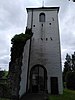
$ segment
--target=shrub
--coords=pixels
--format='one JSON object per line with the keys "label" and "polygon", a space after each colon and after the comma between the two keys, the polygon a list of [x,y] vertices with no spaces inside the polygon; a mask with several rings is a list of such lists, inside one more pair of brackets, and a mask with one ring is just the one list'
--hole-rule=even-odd
{"label": "shrub", "polygon": [[9,89],[7,84],[0,84],[0,97],[5,98],[9,98],[10,96],[10,94]]}
{"label": "shrub", "polygon": [[68,89],[75,90],[75,72],[68,72],[66,76],[66,86]]}
{"label": "shrub", "polygon": [[15,59],[20,57],[21,56],[22,56],[23,51],[25,43],[26,43],[26,41],[30,39],[33,35],[32,31],[30,30],[32,29],[26,28],[25,34],[22,33],[14,36],[11,40],[12,47],[11,48],[11,61],[15,61]]}

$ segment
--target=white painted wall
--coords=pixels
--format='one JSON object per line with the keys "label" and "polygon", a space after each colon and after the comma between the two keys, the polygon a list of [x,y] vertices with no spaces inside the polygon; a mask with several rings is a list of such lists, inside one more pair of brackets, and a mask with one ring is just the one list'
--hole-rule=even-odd
{"label": "white painted wall", "polygon": [[[42,65],[46,68],[47,72],[48,79],[47,81],[47,85],[48,93],[51,93],[51,88],[50,77],[58,77],[58,82],[59,94],[62,94],[63,93],[62,80],[62,70],[61,63],[60,46],[60,39],[59,34],[58,17],[58,13],[57,9],[51,9],[53,8],[49,9],[51,8],[47,9],[34,9],[33,12],[33,21],[32,30],[34,34],[33,35],[31,45],[31,49],[30,62],[29,71],[30,71],[33,66],[37,64],[41,64]],[[29,44],[29,40],[26,44],[23,55],[23,62],[21,78],[20,86],[20,90],[19,93],[21,97],[26,91],[26,87],[27,73],[28,64]],[[28,14],[27,27],[30,28],[31,28],[32,13],[32,9],[30,9],[28,10]],[[39,15],[41,12],[45,13],[46,17],[46,21],[42,23],[43,22],[39,22]],[[28,86],[29,86],[30,78],[29,80],[30,76],[30,72],[29,74],[28,82]],[[42,25],[43,23],[43,29],[42,27],[41,23]],[[54,21],[51,19],[54,18]],[[51,24],[51,25],[49,24],[50,22]],[[40,39],[42,38],[43,40]],[[35,28],[34,26],[35,24]],[[42,33],[41,31],[42,29]],[[47,37],[47,41],[46,39]],[[52,41],[51,39],[52,37]]]}
{"label": "white painted wall", "polygon": [[[58,12],[55,8],[55,10],[49,9],[43,9],[45,10],[39,9],[40,10],[34,9],[33,12],[33,25],[36,25],[34,26],[36,27],[32,26],[32,30],[34,34],[32,38],[31,49],[30,64],[30,71],[31,69],[34,65],[39,64],[43,65],[47,70],[48,80],[47,79],[48,83],[47,84],[49,94],[51,92],[50,83],[50,77],[58,77],[58,82],[59,94],[62,94],[63,90],[62,85],[62,71],[61,62],[60,47],[60,40],[59,33],[58,18]],[[46,17],[46,21],[44,22],[39,22],[39,14],[43,12],[44,14],[45,12]],[[29,13],[29,18],[31,18],[32,14],[31,12],[31,15],[29,10],[28,15]],[[29,22],[28,27],[30,27],[30,23]],[[43,24],[43,28],[42,29],[42,24]],[[43,38],[43,41],[40,39]],[[54,21],[52,20],[54,17]],[[46,38],[48,39],[46,42]],[[51,23],[51,25],[48,24]],[[51,37],[52,39],[52,40],[50,39]],[[42,30],[42,33],[41,31]],[[29,76],[30,78],[30,75]]]}
{"label": "white painted wall", "polygon": [[24,48],[23,57],[21,71],[22,71],[21,75],[20,88],[19,94],[20,98],[25,92],[26,94],[26,87],[27,81],[27,77],[28,63],[29,51],[29,47],[30,41],[29,39],[26,43],[25,47]]}

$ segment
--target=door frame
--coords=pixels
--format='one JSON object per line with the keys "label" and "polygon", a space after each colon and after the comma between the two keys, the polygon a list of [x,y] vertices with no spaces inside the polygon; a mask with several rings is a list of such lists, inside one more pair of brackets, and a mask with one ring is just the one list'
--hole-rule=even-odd
{"label": "door frame", "polygon": [[51,85],[51,94],[57,95],[58,93],[59,95],[58,86],[58,77],[50,77]]}
{"label": "door frame", "polygon": [[[32,91],[32,75],[34,74],[32,73],[34,69],[37,67],[38,68],[38,79],[39,79],[39,68],[43,68],[44,74],[43,78],[44,78],[44,88],[43,88],[43,91],[47,91],[47,71],[46,68],[43,65],[38,64],[32,67],[30,71],[30,90],[31,92],[34,92]],[[38,93],[39,91],[35,92],[35,93]],[[39,85],[39,82],[38,83],[37,85]],[[39,81],[39,80],[38,81]]]}

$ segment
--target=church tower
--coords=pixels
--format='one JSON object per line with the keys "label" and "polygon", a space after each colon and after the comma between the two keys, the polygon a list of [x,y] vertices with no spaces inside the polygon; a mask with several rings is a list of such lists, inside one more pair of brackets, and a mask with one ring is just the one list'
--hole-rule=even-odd
{"label": "church tower", "polygon": [[59,32],[58,17],[59,7],[41,7],[39,8],[27,8],[28,19],[27,20],[27,28],[31,28],[32,32],[33,32],[33,36],[32,36],[31,40],[28,40],[24,48],[23,59],[22,71],[21,75],[20,88],[19,94],[20,96],[27,92],[37,93],[41,93],[46,92],[53,94],[61,94],[63,93],[62,80],[62,75],[61,58],[60,41]]}

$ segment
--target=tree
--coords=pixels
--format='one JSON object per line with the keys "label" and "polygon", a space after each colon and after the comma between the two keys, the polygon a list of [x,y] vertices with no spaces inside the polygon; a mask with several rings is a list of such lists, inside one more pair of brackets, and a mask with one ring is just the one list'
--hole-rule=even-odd
{"label": "tree", "polygon": [[4,70],[1,70],[0,73],[0,79],[6,79],[8,74],[8,71]]}
{"label": "tree", "polygon": [[75,51],[73,55],[72,53],[72,71],[75,71]]}
{"label": "tree", "polygon": [[68,53],[66,56],[66,60],[64,64],[63,77],[64,82],[66,82],[66,85],[68,89],[72,89],[73,90],[74,89],[75,91],[75,51],[74,54],[71,55],[71,57]]}
{"label": "tree", "polygon": [[11,40],[12,44],[11,51],[11,60],[9,64],[9,68],[8,79],[8,85],[10,93],[10,97],[16,98],[15,97],[18,99],[19,95],[19,91],[21,76],[21,69],[23,57],[23,52],[25,45],[27,41],[27,40],[31,40],[31,39],[33,35],[33,33],[31,29],[27,28],[26,27],[25,35],[24,33],[18,34],[15,35]]}
{"label": "tree", "polygon": [[[74,3],[75,1],[75,0],[72,0]],[[71,0],[68,0],[70,1],[71,1]]]}
{"label": "tree", "polygon": [[67,54],[65,59],[66,59],[65,63],[64,64],[63,77],[64,82],[65,80],[65,79],[67,72],[71,71],[72,70],[71,61],[71,56],[68,54]]}
{"label": "tree", "polygon": [[67,72],[66,79],[66,85],[68,89],[75,90],[75,72]]}

